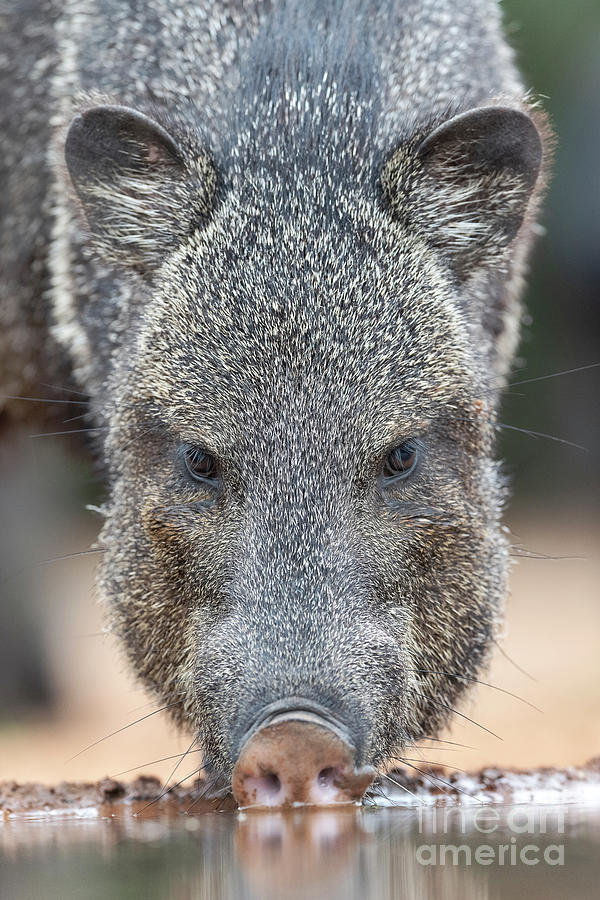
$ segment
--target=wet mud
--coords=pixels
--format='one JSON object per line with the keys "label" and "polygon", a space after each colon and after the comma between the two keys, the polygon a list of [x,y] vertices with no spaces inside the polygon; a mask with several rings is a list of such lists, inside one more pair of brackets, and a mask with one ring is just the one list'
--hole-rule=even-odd
{"label": "wet mud", "polygon": [[[528,769],[524,770],[487,768],[474,773],[447,771],[443,768],[423,765],[419,774],[410,774],[404,769],[396,768],[379,778],[367,793],[362,805],[367,807],[440,805],[455,804],[509,804],[577,801],[596,798],[600,805],[600,757],[596,757],[581,767]],[[93,783],[63,782],[55,786],[34,783],[0,782],[0,813],[5,817],[35,813],[55,813],[126,806],[135,807],[137,812],[157,805],[184,812],[211,810],[228,812],[238,808],[229,793],[213,793],[210,784],[200,779],[189,785],[164,786],[154,775],[142,775],[130,782],[124,782],[108,777]]]}

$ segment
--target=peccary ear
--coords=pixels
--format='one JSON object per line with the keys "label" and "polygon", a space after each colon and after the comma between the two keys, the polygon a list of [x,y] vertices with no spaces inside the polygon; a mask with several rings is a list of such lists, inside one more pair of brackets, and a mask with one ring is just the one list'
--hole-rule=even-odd
{"label": "peccary ear", "polygon": [[174,139],[164,128],[142,113],[125,107],[107,105],[93,107],[76,116],[71,124],[66,138],[65,155],[68,170],[99,252],[110,262],[149,273],[164,260],[166,253],[180,244],[210,210],[215,181],[214,169],[207,154],[202,150]]}
{"label": "peccary ear", "polygon": [[459,274],[466,276],[476,267],[500,261],[521,226],[540,171],[542,156],[541,138],[531,118],[519,110],[501,107],[483,107],[460,114],[437,127],[417,146],[415,171],[414,149],[411,165],[403,152],[398,150],[387,163],[383,181],[393,208],[424,232],[426,238],[438,247]]}

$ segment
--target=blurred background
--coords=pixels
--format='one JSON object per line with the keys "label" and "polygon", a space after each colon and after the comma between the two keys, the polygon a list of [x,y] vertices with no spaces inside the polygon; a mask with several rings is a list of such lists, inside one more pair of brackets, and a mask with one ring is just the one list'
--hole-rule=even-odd
{"label": "blurred background", "polygon": [[[596,0],[505,0],[503,7],[508,37],[515,47],[526,81],[541,98],[558,136],[553,179],[542,217],[546,232],[535,249],[526,300],[529,313],[513,383],[503,406],[500,449],[515,490],[507,520],[517,552],[507,613],[506,634],[485,680],[538,706],[541,712],[491,687],[479,687],[462,711],[500,736],[500,740],[462,719],[446,737],[470,748],[433,748],[423,755],[431,761],[470,768],[485,764],[525,766],[578,764],[600,753],[600,517],[599,508],[600,420],[599,412],[600,368],[588,368],[600,360],[600,5]],[[87,549],[96,536],[100,518],[85,506],[101,503],[101,488],[69,437],[23,435],[21,441],[0,448],[0,779],[32,780],[91,779],[140,766],[166,778],[174,762],[152,762],[186,750],[190,739],[172,732],[149,698],[134,685],[109,634],[104,634],[102,612],[94,592],[94,555],[82,555],[40,566],[32,563]],[[85,747],[114,731],[118,733],[80,754]],[[541,379],[580,367],[580,372]]]}

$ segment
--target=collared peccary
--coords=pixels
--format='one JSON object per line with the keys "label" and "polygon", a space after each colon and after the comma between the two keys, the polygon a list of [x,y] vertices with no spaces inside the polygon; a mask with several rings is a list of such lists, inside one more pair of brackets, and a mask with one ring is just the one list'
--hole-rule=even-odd
{"label": "collared peccary", "polygon": [[[529,105],[505,43],[495,0],[151,0],[86,0],[21,2],[5,13],[2,104],[2,201],[4,209],[2,311],[3,395],[39,395],[39,383],[69,384],[89,396],[88,424],[109,483],[99,580],[110,616],[136,674],[203,747],[206,770],[246,805],[353,800],[361,797],[375,774],[409,744],[437,732],[486,661],[501,613],[509,553],[499,522],[506,489],[494,458],[495,413],[518,337],[520,288],[545,166],[543,118]],[[4,401],[6,422],[20,414],[19,402]]]}

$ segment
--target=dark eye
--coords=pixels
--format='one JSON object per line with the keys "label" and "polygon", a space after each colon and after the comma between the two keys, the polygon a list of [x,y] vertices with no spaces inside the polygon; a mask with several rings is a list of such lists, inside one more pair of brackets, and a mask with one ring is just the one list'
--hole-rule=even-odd
{"label": "dark eye", "polygon": [[198,481],[213,480],[217,475],[217,467],[215,458],[213,456],[199,448],[193,447],[189,447],[184,450],[183,456],[186,468],[191,477]]}
{"label": "dark eye", "polygon": [[418,448],[415,440],[407,440],[392,450],[388,455],[385,462],[383,473],[385,478],[389,480],[398,480],[406,478],[414,469],[416,465],[418,457]]}

